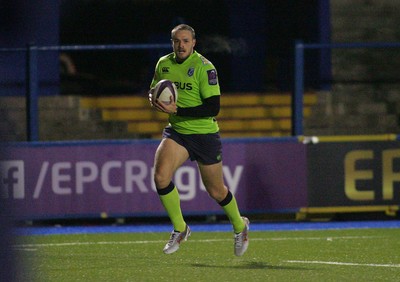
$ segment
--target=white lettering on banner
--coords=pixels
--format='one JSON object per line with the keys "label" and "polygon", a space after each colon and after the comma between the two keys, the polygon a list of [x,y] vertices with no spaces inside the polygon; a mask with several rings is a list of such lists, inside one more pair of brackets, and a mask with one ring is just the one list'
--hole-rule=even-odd
{"label": "white lettering on banner", "polygon": [[[84,183],[88,183],[92,182],[98,178],[99,171],[97,165],[92,162],[85,161],[81,162],[77,162],[76,165],[75,169],[76,173],[76,193],[79,194],[83,194],[84,184]],[[90,172],[89,173],[85,175],[85,170]]]}
{"label": "white lettering on banner", "polygon": [[[136,183],[137,187],[139,188],[140,192],[145,193],[149,192],[149,191],[144,182],[144,179],[147,177],[148,173],[148,168],[145,162],[137,160],[138,161],[127,161],[125,165],[125,178],[126,192],[128,193],[132,193],[133,191],[133,183]],[[138,171],[139,172],[136,174],[132,174],[132,171],[135,167]]]}
{"label": "white lettering on banner", "polygon": [[[196,169],[187,166],[183,166],[178,168],[175,174],[174,178],[174,182],[179,189],[182,201],[195,199],[196,193]],[[233,174],[231,172],[228,166],[223,166],[223,172],[224,178],[229,189],[233,194],[235,194],[239,185],[240,180],[244,167],[241,165],[235,167]],[[198,180],[198,185],[200,190],[205,192],[206,189],[200,176]],[[157,191],[154,182],[155,181],[151,181],[151,187],[153,191]],[[154,167],[151,170],[151,175],[154,176]],[[186,179],[186,182],[183,180]]]}
{"label": "white lettering on banner", "polygon": [[233,175],[231,175],[229,168],[225,166],[223,166],[223,172],[225,181],[226,181],[229,188],[232,193],[235,194],[238,187],[239,182],[243,171],[243,166],[236,166]]}
{"label": "white lettering on banner", "polygon": [[55,163],[52,167],[52,188],[55,194],[62,195],[67,195],[72,194],[72,190],[71,187],[62,187],[61,184],[63,182],[71,182],[71,174],[70,172],[66,174],[62,174],[62,171],[69,170],[71,169],[71,163],[67,162],[61,162],[59,163]]}
{"label": "white lettering on banner", "polygon": [[[30,184],[34,189],[32,197],[38,200],[43,193],[43,189],[49,189],[55,194],[61,196],[66,196],[74,194],[81,195],[85,194],[88,189],[95,189],[99,188],[108,194],[114,194],[133,193],[137,191],[141,193],[157,192],[153,180],[154,172],[154,168],[147,165],[146,162],[139,160],[120,161],[116,160],[112,160],[99,164],[91,161],[65,162],[59,162],[51,163],[48,161],[44,161],[41,166],[37,176],[33,176]],[[25,190],[25,178],[24,161],[16,160],[12,161],[0,161],[0,185],[2,194],[7,197],[11,197],[15,199],[23,199],[27,197]],[[199,174],[198,169],[190,166],[182,166],[176,172],[173,180],[180,192],[182,201],[188,201],[193,200],[196,196],[197,190],[205,192],[206,190]],[[243,166],[239,165],[232,170],[228,166],[223,166],[223,174],[225,182],[234,195],[237,191],[243,171]]]}
{"label": "white lettering on banner", "polygon": [[122,186],[115,186],[111,185],[110,180],[112,174],[109,172],[113,169],[117,169],[122,167],[122,162],[120,161],[110,161],[105,163],[102,167],[101,172],[101,185],[103,188],[105,192],[112,194],[118,194],[122,193]]}
{"label": "white lettering on banner", "polygon": [[33,197],[34,199],[38,199],[45,179],[45,175],[46,176],[49,164],[47,161],[42,164],[38,180],[36,184]]}
{"label": "white lettering on banner", "polygon": [[151,188],[155,193],[156,191],[156,187],[154,181],[154,168],[153,166],[150,170],[151,180],[150,178]]}
{"label": "white lettering on banner", "polygon": [[206,191],[205,185],[204,184],[200,176],[199,179],[198,184],[199,186],[201,191]]}
{"label": "white lettering on banner", "polygon": [[11,190],[12,192],[12,198],[18,199],[22,199],[25,197],[24,164],[23,160],[14,160],[12,161],[4,161],[0,162],[0,196],[7,199],[10,195]]}
{"label": "white lettering on banner", "polygon": [[180,197],[182,201],[195,199],[196,194],[195,186],[196,180],[196,171],[193,167],[183,166],[178,169],[175,174],[174,181],[180,192]]}

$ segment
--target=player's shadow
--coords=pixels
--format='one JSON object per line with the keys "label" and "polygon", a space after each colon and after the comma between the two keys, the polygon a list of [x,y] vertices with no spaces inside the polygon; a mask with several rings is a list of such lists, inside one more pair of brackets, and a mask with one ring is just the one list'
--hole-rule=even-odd
{"label": "player's shadow", "polygon": [[307,268],[298,267],[284,266],[272,265],[261,262],[247,262],[240,265],[228,265],[230,266],[225,265],[209,264],[199,263],[195,263],[191,264],[192,267],[205,268],[224,268],[245,269],[253,269],[253,270],[257,269],[261,269],[282,270],[289,270],[287,269],[294,270],[307,270]]}

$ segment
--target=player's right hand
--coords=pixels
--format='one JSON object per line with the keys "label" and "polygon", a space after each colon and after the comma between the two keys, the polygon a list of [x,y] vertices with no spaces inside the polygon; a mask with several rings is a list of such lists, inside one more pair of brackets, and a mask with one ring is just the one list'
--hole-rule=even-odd
{"label": "player's right hand", "polygon": [[151,107],[155,108],[156,110],[161,112],[165,112],[165,111],[156,99],[155,100],[153,96],[154,88],[151,88],[148,93],[148,99],[150,103]]}

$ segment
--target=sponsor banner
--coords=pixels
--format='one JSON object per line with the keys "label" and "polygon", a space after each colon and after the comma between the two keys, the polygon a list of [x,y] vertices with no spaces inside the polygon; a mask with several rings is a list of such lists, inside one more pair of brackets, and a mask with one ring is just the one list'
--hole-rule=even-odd
{"label": "sponsor banner", "polygon": [[[30,218],[74,217],[96,215],[103,213],[109,215],[156,215],[165,214],[153,183],[153,159],[158,142],[117,142],[103,143],[89,142],[69,143],[62,143],[44,143],[30,144],[26,143],[8,147],[0,162],[0,180],[2,195],[12,201],[17,215]],[[225,183],[236,196],[241,210],[245,212],[259,212],[275,209],[291,209],[306,205],[306,153],[304,145],[292,142],[273,143],[255,141],[239,143],[224,143],[223,156],[223,172]],[[173,180],[180,192],[183,213],[195,213],[202,214],[222,212],[222,208],[209,197],[202,182],[195,162],[187,161],[175,174]]]}
{"label": "sponsor banner", "polygon": [[392,205],[400,203],[400,142],[392,141],[394,142],[343,142],[321,143],[307,146],[308,178],[308,186],[309,206],[319,207],[338,206]]}

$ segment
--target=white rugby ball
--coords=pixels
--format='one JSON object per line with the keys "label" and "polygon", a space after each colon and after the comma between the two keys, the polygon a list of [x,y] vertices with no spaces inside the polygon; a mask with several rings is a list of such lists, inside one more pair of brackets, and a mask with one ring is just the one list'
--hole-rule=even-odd
{"label": "white rugby ball", "polygon": [[154,98],[159,100],[165,104],[170,104],[171,100],[171,96],[173,97],[173,101],[177,101],[178,96],[178,92],[176,86],[172,81],[165,79],[160,81],[156,84],[154,88],[153,95]]}

